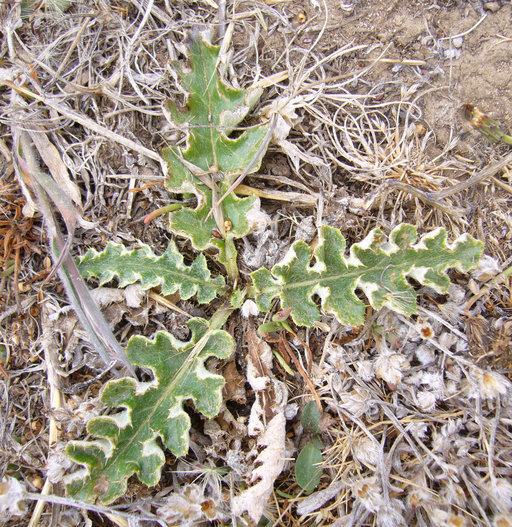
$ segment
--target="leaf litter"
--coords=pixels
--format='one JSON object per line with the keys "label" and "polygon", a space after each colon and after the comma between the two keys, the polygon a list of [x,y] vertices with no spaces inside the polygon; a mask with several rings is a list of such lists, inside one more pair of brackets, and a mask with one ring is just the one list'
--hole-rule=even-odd
{"label": "leaf litter", "polygon": [[[158,186],[127,194],[148,181],[162,181],[161,149],[180,142],[182,133],[164,121],[161,108],[165,100],[183,96],[170,61],[182,57],[184,34],[196,26],[218,26],[223,52],[218,67],[234,86],[250,87],[259,76],[270,76],[269,60],[290,79],[268,84],[261,109],[281,99],[277,111],[287,124],[258,171],[245,182],[262,190],[296,191],[289,181],[318,196],[314,222],[341,227],[349,242],[360,240],[377,225],[389,232],[405,219],[421,230],[444,225],[451,240],[468,230],[484,241],[498,264],[490,276],[474,272],[469,285],[466,275],[455,273],[447,295],[420,288],[420,319],[412,320],[383,309],[367,313],[366,323],[353,331],[323,312],[317,324],[329,327],[328,338],[316,329],[296,330],[315,354],[311,378],[332,421],[324,434],[324,475],[317,495],[303,496],[293,477],[293,462],[303,434],[293,404],[305,405],[310,394],[300,378],[283,374],[267,360],[265,375],[249,374],[250,368],[262,368],[244,348],[246,328],[226,325],[237,343],[236,365],[249,382],[245,405],[232,406],[209,424],[188,408],[193,422],[188,457],[191,471],[179,470],[170,454],[158,487],[146,488],[131,480],[126,496],[111,509],[59,497],[59,480],[52,477],[53,489],[43,482],[52,452],[71,439],[84,440],[83,427],[65,427],[61,408],[46,394],[47,380],[57,363],[58,387],[85,382],[84,391],[65,400],[73,420],[101,411],[97,393],[104,381],[100,367],[91,361],[80,371],[70,347],[93,353],[89,335],[65,327],[57,341],[41,340],[42,330],[51,331],[50,316],[42,317],[35,303],[41,285],[47,307],[59,314],[68,304],[55,277],[43,285],[41,276],[30,282],[43,267],[46,248],[23,257],[17,277],[26,290],[8,276],[2,278],[2,348],[4,368],[2,414],[2,496],[16,495],[5,510],[17,524],[38,525],[100,525],[97,514],[107,515],[116,526],[139,522],[168,525],[207,521],[245,525],[263,515],[267,525],[293,525],[314,522],[319,525],[509,525],[512,498],[507,363],[495,368],[485,355],[502,337],[505,343],[499,359],[506,361],[510,331],[509,247],[500,241],[510,227],[506,196],[491,181],[482,189],[495,199],[494,210],[472,222],[460,193],[436,196],[479,170],[482,160],[453,154],[452,144],[433,157],[427,155],[434,136],[421,130],[421,86],[387,87],[394,96],[377,105],[373,95],[384,86],[364,82],[372,66],[352,74],[350,65],[370,56],[366,42],[323,54],[315,50],[327,26],[321,22],[318,38],[302,49],[286,6],[248,3],[239,12],[219,11],[208,4],[164,6],[131,2],[124,8],[84,2],[60,14],[43,4],[24,22],[16,9],[1,8],[5,39],[1,102],[2,150],[8,175],[15,138],[21,133],[39,134],[44,126],[48,154],[56,163],[40,157],[52,175],[66,178],[56,195],[80,205],[73,188],[80,188],[82,208],[66,208],[78,224],[71,249],[75,256],[91,248],[103,249],[106,241],[133,243],[140,241],[164,253],[170,237],[164,222],[143,227],[142,219],[159,202],[167,204],[166,195]],[[265,207],[282,250],[288,248],[305,213],[302,207],[268,201]],[[171,316],[148,299],[147,337],[168,326]],[[284,33],[289,42],[279,57],[259,53],[258,38]],[[125,317],[112,329],[122,345],[133,332],[133,324]],[[268,179],[281,152],[291,159],[282,177]],[[29,504],[41,490],[51,504],[36,510]],[[268,384],[279,386],[288,399],[268,396]],[[222,441],[213,445],[206,430],[218,427]],[[192,262],[197,255],[177,238],[176,242]],[[38,205],[22,179],[25,202]],[[335,68],[347,71],[346,79],[330,80]],[[11,84],[28,89],[40,98],[31,99]],[[71,512],[77,505],[90,511],[78,517]],[[42,234],[40,215],[34,214],[35,229]],[[321,4],[317,22],[325,17],[326,5]],[[175,299],[189,313],[194,306]],[[229,47],[231,21],[235,46]],[[499,169],[510,173],[510,160]],[[257,233],[247,238],[257,246]],[[83,220],[96,223],[89,231]]]}

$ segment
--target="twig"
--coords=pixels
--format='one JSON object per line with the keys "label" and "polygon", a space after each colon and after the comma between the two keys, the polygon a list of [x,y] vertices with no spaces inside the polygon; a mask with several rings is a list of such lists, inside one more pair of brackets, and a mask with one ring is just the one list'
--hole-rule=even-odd
{"label": "twig", "polygon": [[29,98],[33,98],[56,111],[62,115],[82,125],[92,131],[108,139],[118,143],[149,158],[159,162],[164,172],[167,173],[166,164],[162,157],[157,153],[135,142],[108,129],[83,115],[64,107],[59,104],[24,87],[18,86],[7,80],[0,79],[0,85],[4,85]]}
{"label": "twig", "polygon": [[440,38],[439,41],[448,40],[453,40],[453,39],[465,36],[470,33],[474,30],[485,20],[488,15],[484,14],[481,19],[478,20],[472,27],[467,30],[463,32],[458,34]]}
{"label": "twig", "polygon": [[426,193],[425,196],[433,200],[440,200],[467,189],[484,180],[493,176],[507,165],[512,163],[512,153],[510,153],[501,160],[477,173],[465,181],[443,190],[435,192]]}
{"label": "twig", "polygon": [[[50,392],[50,405],[52,410],[63,408],[63,398],[58,386],[58,380],[56,372],[53,367],[53,361],[50,356],[51,350],[46,346],[43,345],[48,384]],[[48,446],[50,451],[52,446],[58,439],[59,432],[58,430],[54,412],[50,413],[49,435]],[[39,500],[36,505],[28,525],[28,527],[38,527],[40,518],[45,506],[45,501]],[[47,478],[41,491],[41,495],[47,495],[51,493],[52,489],[52,482]],[[44,331],[49,331],[48,327],[44,327]],[[46,340],[46,344],[49,342]]]}

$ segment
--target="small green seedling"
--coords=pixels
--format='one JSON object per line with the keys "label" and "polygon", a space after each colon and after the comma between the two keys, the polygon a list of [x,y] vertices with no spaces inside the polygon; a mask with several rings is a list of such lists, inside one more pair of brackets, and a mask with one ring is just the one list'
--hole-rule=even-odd
{"label": "small green seedling", "polygon": [[295,477],[298,484],[303,490],[305,494],[309,494],[315,490],[320,482],[323,471],[320,464],[323,462],[322,453],[324,446],[321,439],[320,420],[322,416],[315,401],[310,401],[304,408],[302,412],[301,420],[304,430],[313,435],[312,439],[303,447],[296,460],[295,467]]}

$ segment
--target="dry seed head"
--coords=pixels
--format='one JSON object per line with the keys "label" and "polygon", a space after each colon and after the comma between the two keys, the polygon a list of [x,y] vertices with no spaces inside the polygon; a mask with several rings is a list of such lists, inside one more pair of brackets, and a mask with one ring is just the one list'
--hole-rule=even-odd
{"label": "dry seed head", "polygon": [[403,376],[402,367],[406,361],[406,359],[403,355],[384,352],[375,360],[375,372],[377,377],[395,386],[397,386],[401,381]]}
{"label": "dry seed head", "polygon": [[348,411],[355,417],[360,417],[368,412],[372,406],[372,398],[370,393],[362,388],[358,387],[348,393],[340,393],[340,398],[343,402],[340,406]]}
{"label": "dry seed head", "polygon": [[435,410],[436,397],[432,392],[426,391],[419,391],[416,396],[418,405],[423,411],[427,412],[431,412]]}
{"label": "dry seed head", "polygon": [[512,527],[512,514],[500,514],[496,515],[493,521],[493,527]]}
{"label": "dry seed head", "polygon": [[431,518],[432,524],[438,527],[465,527],[467,524],[465,518],[461,516],[445,511],[441,509],[434,509],[431,514]]}
{"label": "dry seed head", "polygon": [[256,304],[253,300],[247,299],[242,306],[241,310],[241,314],[244,318],[248,318],[251,316],[256,316],[259,314],[259,310]]}
{"label": "dry seed head", "polygon": [[246,218],[250,226],[252,232],[260,233],[266,230],[270,223],[271,219],[269,215],[265,211],[261,210],[259,206],[254,206],[247,214]]}
{"label": "dry seed head", "polygon": [[354,440],[353,443],[353,454],[356,459],[360,462],[364,464],[368,465],[376,466],[379,456],[380,452],[379,443],[375,441],[372,441],[369,437],[365,436],[363,438]]}
{"label": "dry seed head", "polygon": [[59,451],[51,452],[49,456],[48,455],[48,460],[45,466],[46,476],[51,483],[57,483],[61,481],[64,475],[67,471],[73,467],[73,463],[65,453],[64,453],[62,449]]}
{"label": "dry seed head", "polygon": [[13,516],[25,516],[25,505],[23,501],[24,495],[26,490],[24,484],[15,478],[7,476],[8,477],[0,481],[0,514],[5,520]]}
{"label": "dry seed head", "polygon": [[365,382],[370,382],[375,376],[374,364],[369,360],[362,360],[357,365],[357,369],[359,377]]}
{"label": "dry seed head", "polygon": [[471,398],[494,399],[499,395],[505,395],[510,386],[510,382],[506,378],[499,374],[494,372],[486,372],[476,367],[472,369],[470,374],[472,378],[476,383],[476,387],[474,384],[470,387],[469,392]]}
{"label": "dry seed head", "polygon": [[486,282],[495,276],[500,272],[500,267],[497,261],[492,257],[487,255],[483,255],[480,260],[479,264],[477,268],[473,270],[472,275],[475,279],[479,281],[484,283]]}
{"label": "dry seed head", "polygon": [[402,513],[403,508],[404,510],[404,504],[400,500],[396,499],[392,499],[382,507],[379,510],[377,514],[377,527],[396,527],[405,525],[404,519]]}
{"label": "dry seed head", "polygon": [[375,477],[370,477],[368,478],[362,478],[356,481],[352,486],[352,492],[354,497],[364,506],[367,511],[374,513],[378,511],[384,504],[383,496],[380,487],[377,485]]}
{"label": "dry seed head", "polygon": [[424,319],[420,318],[419,318],[416,324],[416,328],[421,337],[425,339],[431,339],[434,335],[434,331],[432,327],[428,321]]}
{"label": "dry seed head", "polygon": [[445,480],[440,490],[439,495],[441,503],[448,503],[462,507],[463,507],[466,502],[466,496],[465,492],[461,486],[454,482],[450,480]]}
{"label": "dry seed head", "polygon": [[486,487],[495,504],[501,512],[506,512],[512,510],[512,483],[504,478],[500,478],[491,480],[487,483]]}
{"label": "dry seed head", "polygon": [[415,354],[418,361],[424,366],[432,363],[435,359],[435,355],[433,351],[428,344],[421,344],[415,349]]}
{"label": "dry seed head", "polygon": [[410,489],[407,495],[407,502],[411,507],[415,508],[419,507],[423,507],[433,501],[434,495],[426,486],[425,476],[424,473],[419,473],[413,480],[411,484],[406,487]]}

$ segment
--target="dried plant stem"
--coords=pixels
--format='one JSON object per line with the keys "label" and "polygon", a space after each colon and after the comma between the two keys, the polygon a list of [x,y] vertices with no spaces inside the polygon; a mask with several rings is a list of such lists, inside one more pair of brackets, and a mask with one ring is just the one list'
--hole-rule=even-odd
{"label": "dried plant stem", "polygon": [[10,87],[18,93],[29,98],[33,98],[56,111],[65,117],[70,119],[80,124],[86,128],[108,139],[123,145],[124,146],[160,163],[165,174],[167,171],[165,162],[159,154],[137,143],[110,130],[81,114],[59,104],[24,87],[18,86],[10,81],[0,79],[0,85],[4,85]]}
{"label": "dried plant stem", "polygon": [[237,188],[237,194],[243,196],[257,196],[261,198],[287,202],[308,207],[315,207],[317,203],[317,196],[294,192],[286,192],[270,189],[271,190],[260,189],[241,184]]}
{"label": "dried plant stem", "polygon": [[488,178],[492,177],[503,168],[512,163],[512,153],[510,153],[501,160],[486,168],[469,178],[468,180],[455,185],[447,189],[441,191],[430,193],[426,193],[426,196],[431,199],[440,200],[465,190],[483,181]]}
{"label": "dried plant stem", "polygon": [[[53,361],[49,355],[52,351],[46,346],[44,346],[45,362],[47,373],[48,384],[50,392],[50,405],[53,410],[58,409],[63,407],[63,398],[58,386],[58,382],[57,375],[53,367]],[[59,432],[57,426],[53,413],[50,413],[49,436],[49,440],[48,444],[49,450],[58,439]],[[37,502],[33,513],[28,525],[28,527],[37,527],[42,513],[46,503],[42,500]],[[41,495],[47,495],[51,493],[52,489],[52,484],[47,478],[41,491]]]}

